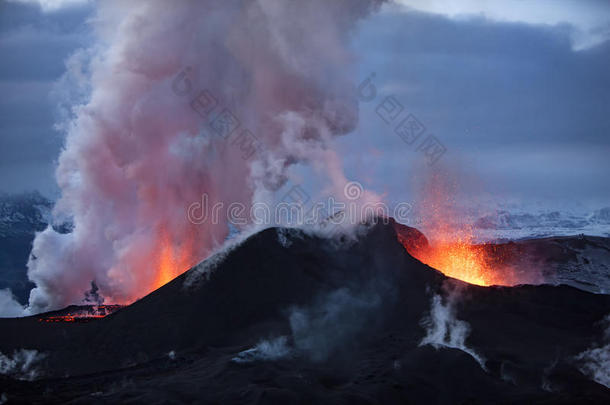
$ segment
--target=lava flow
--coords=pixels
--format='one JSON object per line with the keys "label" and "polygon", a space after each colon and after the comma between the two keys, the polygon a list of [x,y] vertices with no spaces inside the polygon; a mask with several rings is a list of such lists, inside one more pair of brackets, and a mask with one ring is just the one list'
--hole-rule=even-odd
{"label": "lava flow", "polygon": [[115,312],[123,307],[122,305],[92,305],[76,306],[74,305],[60,311],[49,313],[38,318],[39,322],[55,323],[58,322],[88,322],[97,319],[103,318]]}

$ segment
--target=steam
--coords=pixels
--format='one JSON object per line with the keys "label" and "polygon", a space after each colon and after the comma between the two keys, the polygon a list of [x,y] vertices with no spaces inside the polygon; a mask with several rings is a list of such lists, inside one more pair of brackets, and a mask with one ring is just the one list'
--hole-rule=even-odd
{"label": "steam", "polygon": [[[356,22],[374,9],[382,0],[318,0],[291,2],[276,0],[174,1],[99,1],[92,23],[98,41],[89,49],[77,53],[67,64],[69,70],[61,83],[77,84],[86,95],[84,102],[72,106],[70,119],[58,126],[66,129],[66,145],[60,156],[56,176],[62,195],[54,210],[55,218],[70,218],[74,224],[73,233],[59,234],[50,227],[36,236],[27,275],[36,285],[28,301],[32,313],[80,301],[93,279],[108,302],[129,304],[210,255],[223,241],[230,230],[225,222],[196,225],[187,220],[187,208],[206,194],[211,205],[217,202],[270,203],[274,192],[289,180],[289,168],[296,163],[311,164],[315,172],[327,181],[326,192],[340,196],[347,181],[338,155],[330,147],[334,137],[350,132],[356,124],[358,115],[352,77],[353,57],[347,49],[347,42]],[[220,115],[225,107],[239,120],[240,126],[230,137],[219,136],[209,129],[207,119]],[[256,153],[245,159],[242,147],[235,143],[246,129],[257,138]],[[213,96],[219,108],[208,117],[200,116],[202,90]]]}
{"label": "steam", "polygon": [[39,374],[38,370],[35,366],[46,356],[34,350],[21,349],[14,352],[12,356],[7,356],[0,352],[0,374],[11,376],[11,377],[24,380],[34,380]]}
{"label": "steam", "polygon": [[605,340],[609,342],[603,346],[593,347],[579,354],[575,359],[581,363],[579,368],[581,372],[600,384],[604,385],[605,387],[610,388],[610,315],[605,318],[606,325],[608,325],[605,331]]}
{"label": "steam", "polygon": [[473,350],[464,344],[470,332],[470,328],[469,324],[456,318],[454,303],[456,298],[452,292],[444,304],[441,295],[434,295],[431,302],[431,308],[429,316],[422,321],[422,325],[426,328],[427,333],[420,343],[420,346],[431,345],[437,349],[443,347],[457,349],[462,351],[468,354],[475,359],[484,370],[486,369],[484,359]]}
{"label": "steam", "polygon": [[257,361],[275,361],[296,355],[305,357],[314,362],[323,362],[333,353],[344,347],[353,339],[358,337],[382,302],[381,290],[374,290],[374,285],[370,284],[371,289],[364,291],[353,291],[348,288],[341,288],[317,297],[312,304],[304,307],[294,307],[290,308],[288,317],[291,330],[291,336],[281,336],[261,341],[255,346],[239,353],[231,360],[238,363],[247,363]]}
{"label": "steam", "polygon": [[281,336],[276,338],[268,340],[263,340],[254,347],[238,353],[232,360],[237,363],[247,363],[257,361],[273,361],[288,357],[291,354],[292,350],[288,343],[288,338],[285,336]]}
{"label": "steam", "polygon": [[368,315],[381,304],[381,299],[377,294],[355,293],[346,288],[341,288],[317,300],[311,308],[292,308],[289,318],[295,347],[315,362],[323,361],[333,352],[363,330],[369,319]]}
{"label": "steam", "polygon": [[578,356],[578,360],[585,361],[580,370],[586,375],[590,377],[595,381],[609,388],[610,388],[610,343],[604,346],[590,349],[582,353]]}
{"label": "steam", "polygon": [[18,317],[26,315],[26,309],[21,305],[19,303],[13,295],[10,289],[0,289],[0,317]]}

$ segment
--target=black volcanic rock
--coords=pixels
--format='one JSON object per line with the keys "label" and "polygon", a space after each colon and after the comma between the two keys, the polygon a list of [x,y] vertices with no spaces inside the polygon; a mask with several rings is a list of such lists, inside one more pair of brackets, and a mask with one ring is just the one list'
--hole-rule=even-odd
{"label": "black volcanic rock", "polygon": [[[228,253],[211,258],[151,294],[105,318],[92,322],[63,324],[39,322],[38,317],[0,320],[0,352],[8,354],[20,349],[34,349],[45,355],[38,365],[45,378],[29,382],[0,378],[0,391],[15,402],[69,403],[458,403],[609,403],[609,390],[580,373],[575,356],[601,341],[604,330],[602,320],[610,311],[610,296],[587,293],[568,286],[477,287],[449,279],[410,256],[399,241],[400,226],[377,224],[367,228],[356,241],[331,241],[293,230],[269,229],[254,235]],[[449,329],[439,339],[454,339],[454,348],[419,345],[435,323],[425,321],[433,307],[445,314]],[[261,340],[275,350],[257,359]],[[276,356],[277,346],[287,345],[290,353]],[[235,361],[250,348],[250,361]],[[403,229],[402,237],[421,237],[408,229]],[[484,368],[471,354],[483,359]]]}
{"label": "black volcanic rock", "polygon": [[408,250],[406,251],[412,252],[427,248],[429,244],[428,240],[422,232],[415,228],[404,225],[397,222],[391,217],[390,223],[393,227],[397,235],[399,242]]}

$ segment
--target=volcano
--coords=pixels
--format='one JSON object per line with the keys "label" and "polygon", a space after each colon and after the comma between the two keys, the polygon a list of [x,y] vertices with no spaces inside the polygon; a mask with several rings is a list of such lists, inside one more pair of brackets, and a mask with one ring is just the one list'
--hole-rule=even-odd
{"label": "volcano", "polygon": [[[610,391],[599,381],[604,367],[596,374],[588,353],[603,349],[610,297],[565,285],[477,286],[453,279],[415,259],[408,250],[428,244],[420,231],[392,222],[362,225],[357,237],[331,240],[293,229],[270,228],[253,235],[234,248],[215,255],[135,303],[89,322],[40,322],[51,314],[0,320],[0,352],[12,362],[0,377],[0,394],[11,403],[478,403],[610,403]],[[29,362],[19,362],[18,353],[30,353]]]}

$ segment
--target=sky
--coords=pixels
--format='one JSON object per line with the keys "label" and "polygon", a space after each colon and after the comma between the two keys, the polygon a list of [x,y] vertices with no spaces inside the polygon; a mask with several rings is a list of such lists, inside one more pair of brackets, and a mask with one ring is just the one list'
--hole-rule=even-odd
{"label": "sky", "polygon": [[[362,81],[371,77],[378,94],[373,100],[361,102],[359,127],[337,143],[349,175],[393,201],[412,199],[413,184],[431,170],[415,143],[409,146],[395,133],[396,121],[389,125],[378,115],[379,105],[391,96],[403,110],[397,122],[410,113],[426,130],[423,136],[433,135],[447,150],[434,166],[444,168],[464,179],[464,190],[479,197],[556,206],[571,205],[593,207],[609,206],[610,138],[610,1],[449,1],[401,0],[361,23],[352,44]],[[70,56],[92,42],[88,22],[94,7],[92,2],[75,0],[4,1],[0,1],[0,86],[3,96],[0,100],[0,191],[13,192],[36,189],[53,198],[58,194],[52,174],[63,140],[62,130],[55,125],[61,121],[66,95],[61,79]]]}
{"label": "sky", "polygon": [[15,192],[38,190],[48,196],[54,197],[58,193],[54,180],[53,171],[63,140],[63,134],[55,129],[55,124],[60,122],[60,96],[57,91],[57,84],[65,71],[68,57],[91,40],[86,21],[91,12],[91,5],[77,3],[76,7],[70,2],[64,7],[43,10],[36,2],[9,2],[0,0],[0,91],[3,96],[0,100],[0,191]]}
{"label": "sky", "polygon": [[[404,1],[415,8],[392,7],[365,22],[354,46],[367,51],[360,69],[362,79],[375,72],[375,81],[380,90],[379,100],[392,95],[447,147],[447,151],[439,162],[461,172],[460,176],[477,190],[499,198],[552,206],[607,206],[610,193],[607,179],[610,167],[610,42],[585,41],[583,32],[593,31],[610,21],[610,3],[590,2],[552,2],[564,5],[564,18],[573,17],[574,25],[563,20],[549,2],[505,2],[506,15],[496,8],[488,13],[486,7],[469,7],[476,2],[460,2],[462,9],[449,1],[427,2]],[[362,107],[356,143],[345,142],[355,170],[366,171],[375,182],[386,178],[389,195],[400,193],[402,181],[422,173],[417,161],[421,157],[375,115],[376,101]],[[537,4],[519,22],[512,5]],[[596,19],[586,20],[589,14],[597,14]],[[544,15],[547,10],[548,20],[536,16]],[[591,45],[582,49],[582,41]],[[439,7],[451,3],[456,7]]]}

